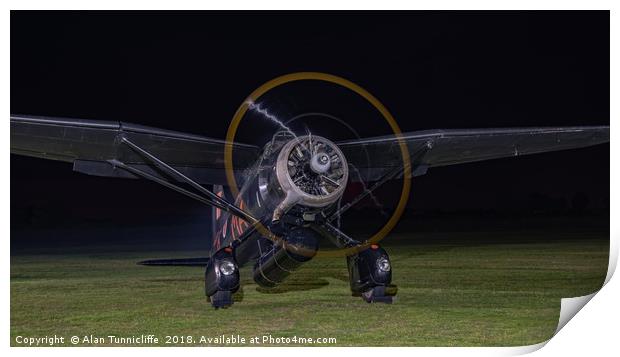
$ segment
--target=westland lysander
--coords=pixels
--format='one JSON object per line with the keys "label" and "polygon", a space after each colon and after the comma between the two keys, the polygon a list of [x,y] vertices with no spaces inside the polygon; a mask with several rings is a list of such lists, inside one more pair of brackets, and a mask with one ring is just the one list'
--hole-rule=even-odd
{"label": "westland lysander", "polygon": [[[609,126],[429,130],[338,142],[308,133],[301,135],[288,131],[277,132],[265,145],[256,146],[121,122],[11,115],[11,153],[73,163],[73,171],[92,175],[121,178],[139,178],[152,181],[213,207],[213,225],[211,255],[204,258],[148,260],[140,263],[148,265],[205,265],[205,292],[214,307],[227,307],[233,304],[233,295],[240,287],[239,266],[253,264],[253,280],[263,288],[275,287],[300,266],[314,257],[319,249],[319,241],[329,241],[342,252],[347,262],[351,292],[368,302],[391,302],[397,291],[392,282],[392,267],[388,253],[378,243],[377,235],[363,242],[348,235],[337,226],[336,220],[348,209],[390,180],[403,180],[403,198],[388,225],[397,220],[407,198],[409,178],[425,174],[429,168],[506,157],[591,146],[609,141]],[[366,182],[362,193],[344,205],[339,202],[348,185],[358,181]],[[386,235],[391,227],[385,226],[380,235]]]}

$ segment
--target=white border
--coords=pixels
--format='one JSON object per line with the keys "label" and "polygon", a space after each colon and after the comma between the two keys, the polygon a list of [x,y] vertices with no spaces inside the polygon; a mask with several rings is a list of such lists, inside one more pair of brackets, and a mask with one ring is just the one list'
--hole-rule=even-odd
{"label": "white border", "polygon": [[[317,352],[332,354],[352,353],[361,356],[420,354],[429,355],[512,355],[531,352],[545,346],[537,354],[547,356],[581,356],[585,354],[608,355],[617,349],[617,319],[619,315],[620,285],[616,279],[610,280],[617,262],[620,233],[617,218],[611,220],[611,236],[610,269],[607,276],[607,285],[550,341],[538,345],[513,348],[412,348],[350,348],[346,350],[330,347],[317,349],[307,347],[291,349],[260,348],[181,348],[154,348],[144,349],[120,348],[108,349],[88,348],[87,353],[95,355],[106,355],[111,352],[124,354],[145,353],[164,356],[179,352],[185,354],[202,356],[212,353],[249,353],[258,357],[276,354],[313,354]],[[155,1],[145,2],[149,7],[143,7],[141,2],[132,0],[81,1],[6,1],[7,8],[3,14],[2,31],[3,65],[2,78],[2,109],[5,114],[10,114],[10,58],[8,53],[10,37],[10,9],[254,9],[447,9],[523,9],[611,9],[611,38],[618,41],[618,18],[615,3],[611,1],[546,1],[542,0],[508,1],[420,1],[414,2],[383,0],[379,2],[357,1],[349,3],[333,0],[318,0],[302,2],[263,0],[255,2],[243,1],[212,2],[179,0],[173,1]],[[10,262],[5,258],[2,273],[6,290],[2,293],[3,319],[0,335],[4,347],[16,355],[28,355],[40,352],[51,355],[82,354],[84,350],[68,348],[36,349],[10,348],[10,326],[9,322],[10,306]],[[2,156],[3,160],[1,180],[3,204],[1,218],[5,232],[2,242],[5,254],[9,252],[10,181],[9,168],[9,151],[5,149]],[[619,59],[617,43],[611,40],[611,99],[611,115],[612,129],[618,124],[618,77],[617,64]],[[611,217],[620,217],[617,207],[619,191],[613,183],[619,183],[618,162],[611,161]],[[618,158],[618,135],[612,130],[611,157]],[[9,145],[9,127],[8,123],[0,127],[6,149]]]}

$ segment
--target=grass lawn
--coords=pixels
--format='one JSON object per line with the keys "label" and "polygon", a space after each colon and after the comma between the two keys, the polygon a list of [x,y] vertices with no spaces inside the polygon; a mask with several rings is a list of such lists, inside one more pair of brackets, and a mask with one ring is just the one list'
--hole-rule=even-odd
{"label": "grass lawn", "polygon": [[[605,277],[608,260],[608,236],[603,234],[581,234],[548,241],[542,232],[538,244],[536,234],[528,233],[528,243],[518,243],[517,233],[505,240],[505,233],[484,233],[503,244],[475,243],[467,234],[459,233],[456,240],[442,239],[451,233],[437,233],[437,243],[403,243],[416,241],[414,237],[396,236],[386,240],[385,246],[393,261],[393,282],[399,286],[398,301],[392,305],[366,303],[350,295],[345,258],[318,258],[306,264],[275,290],[263,291],[251,279],[251,267],[242,268],[242,288],[232,309],[214,310],[204,296],[203,270],[199,268],[137,266],[135,261],[150,258],[201,256],[195,252],[184,252],[114,251],[102,252],[97,250],[39,254],[22,253],[11,256],[11,345],[17,345],[16,336],[40,337],[54,334],[68,338],[73,335],[115,336],[156,335],[162,341],[166,335],[215,337],[223,335],[240,335],[248,340],[255,336],[271,335],[275,337],[336,337],[336,346],[507,346],[535,344],[551,337],[557,325],[561,298],[586,295],[600,288]],[[206,343],[202,345],[224,345],[220,343]]]}

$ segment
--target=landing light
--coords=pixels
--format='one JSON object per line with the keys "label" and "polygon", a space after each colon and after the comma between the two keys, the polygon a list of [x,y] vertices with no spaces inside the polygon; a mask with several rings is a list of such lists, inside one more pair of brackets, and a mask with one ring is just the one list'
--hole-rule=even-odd
{"label": "landing light", "polygon": [[222,274],[227,276],[232,274],[235,272],[236,268],[235,264],[232,261],[228,260],[224,260],[219,263],[219,269]]}
{"label": "landing light", "polygon": [[391,265],[389,261],[386,257],[383,256],[378,259],[376,264],[377,264],[378,269],[384,272],[389,272],[391,269]]}

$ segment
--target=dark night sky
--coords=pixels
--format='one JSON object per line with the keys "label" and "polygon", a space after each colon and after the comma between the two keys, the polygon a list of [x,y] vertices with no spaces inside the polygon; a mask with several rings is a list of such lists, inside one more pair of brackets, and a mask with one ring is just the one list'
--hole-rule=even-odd
{"label": "dark night sky", "polygon": [[[296,71],[320,71],[338,75],[358,83],[379,98],[388,107],[404,131],[439,128],[594,125],[609,123],[609,12],[504,12],[292,13],[284,12],[218,13],[214,12],[164,13],[11,12],[11,113],[124,121],[223,138],[235,109],[252,90],[273,77]],[[492,210],[531,209],[531,196],[540,196],[569,201],[579,192],[587,197],[589,209],[609,208],[609,145],[592,148],[441,168],[415,180],[410,207],[422,210]],[[208,211],[185,198],[146,182],[89,177],[72,172],[69,164],[11,156],[11,216],[14,227],[86,224],[93,221],[112,227],[138,221],[138,225],[156,224],[163,221],[195,222],[203,220]],[[339,115],[365,135],[388,134],[383,126],[344,107],[345,99],[322,103],[319,95],[312,98],[314,107]],[[246,141],[252,141],[252,131],[246,130]]]}

